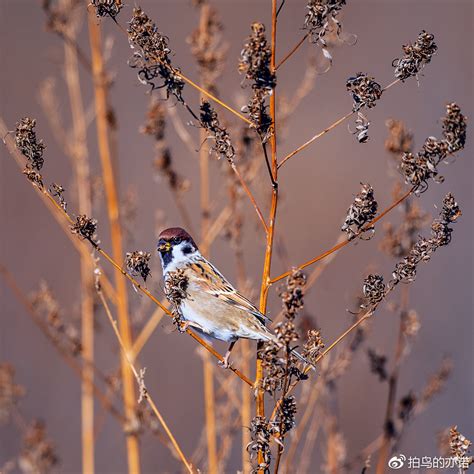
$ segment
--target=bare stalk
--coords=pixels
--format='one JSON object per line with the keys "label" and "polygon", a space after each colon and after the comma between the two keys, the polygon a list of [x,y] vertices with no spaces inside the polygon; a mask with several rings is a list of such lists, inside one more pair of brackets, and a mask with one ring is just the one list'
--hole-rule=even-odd
{"label": "bare stalk", "polygon": [[295,53],[305,41],[308,37],[310,33],[308,31],[301,39],[278,63],[275,68],[275,70],[277,70]]}
{"label": "bare stalk", "polygon": [[[92,365],[94,358],[94,311],[93,288],[93,266],[90,258],[81,253],[81,313],[82,353],[85,363],[83,369],[81,406],[82,410],[82,463],[83,473],[94,474],[94,373]],[[77,48],[73,47],[67,40],[64,44],[65,56],[65,76],[71,108],[73,125],[74,145],[72,151],[76,185],[78,196],[78,207],[81,214],[91,215],[90,177],[89,164],[88,159],[86,125],[82,96],[79,78],[78,57]],[[76,30],[72,34],[75,40]]]}
{"label": "bare stalk", "polygon": [[[94,84],[97,132],[100,158],[107,201],[107,207],[111,230],[112,254],[115,261],[121,261],[123,257],[122,232],[119,213],[119,206],[113,161],[109,137],[108,106],[108,89],[106,81],[106,73],[102,53],[100,28],[93,11],[89,10],[88,14],[89,36],[91,49]],[[122,277],[121,272],[117,270],[115,274],[115,282],[117,294],[117,306],[120,331],[127,352],[132,346],[132,338],[128,313],[128,299],[126,282]],[[133,375],[127,363],[126,358],[122,356],[121,365],[122,369],[123,395],[125,410],[127,418],[132,419],[134,415],[133,410],[133,401],[136,397],[133,382]],[[126,440],[129,472],[135,474],[140,473],[140,466],[138,438],[136,434],[129,434]]]}
{"label": "bare stalk", "polygon": [[190,474],[194,474],[194,471],[191,465],[187,460],[175,438],[161,414],[157,408],[152,398],[145,387],[143,377],[144,372],[142,370],[139,374],[130,358],[128,354],[128,350],[117,326],[117,324],[112,315],[107,302],[100,288],[100,282],[97,285],[97,292],[119,343],[123,357],[126,361],[138,385],[140,393],[140,398],[144,398],[150,406],[170,440],[179,457]]}

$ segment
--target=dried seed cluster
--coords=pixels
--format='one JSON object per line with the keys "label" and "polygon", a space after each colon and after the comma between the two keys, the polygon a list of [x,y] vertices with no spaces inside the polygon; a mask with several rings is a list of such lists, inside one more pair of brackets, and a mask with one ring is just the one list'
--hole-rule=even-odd
{"label": "dried seed cluster", "polygon": [[50,187],[49,186],[49,191],[52,196],[57,198],[58,201],[60,206],[66,213],[67,209],[67,203],[64,197],[64,193],[65,191],[64,187],[56,183],[52,183]]}
{"label": "dried seed cluster", "polygon": [[263,142],[266,142],[271,135],[272,121],[267,109],[266,98],[271,94],[272,90],[276,85],[276,75],[271,69],[270,65],[271,57],[271,49],[267,42],[265,32],[265,26],[261,23],[256,22],[251,25],[251,34],[248,38],[241,52],[241,57],[239,63],[239,72],[244,73],[246,78],[253,81],[252,86],[253,94],[243,111],[248,113],[254,127],[261,137]]}
{"label": "dried seed cluster", "polygon": [[341,29],[341,24],[336,18],[339,12],[346,3],[346,0],[309,0],[306,7],[307,11],[305,17],[303,29],[307,30],[310,34],[310,38],[313,43],[317,43],[319,42],[324,46],[326,46],[325,35],[330,31],[330,20],[336,25],[336,34],[339,34]]}
{"label": "dried seed cluster", "polygon": [[374,274],[369,274],[364,280],[363,289],[363,293],[366,303],[363,307],[370,306],[376,306],[382,301],[385,296],[386,292],[386,287],[384,281],[383,276]]}
{"label": "dried seed cluster", "polygon": [[97,17],[102,17],[109,16],[114,19],[120,12],[123,7],[122,0],[91,0],[91,5],[95,8]]}
{"label": "dried seed cluster", "polygon": [[225,127],[221,126],[217,113],[209,102],[205,100],[203,100],[200,107],[200,125],[209,133],[208,137],[214,141],[214,146],[210,148],[220,157],[225,158],[231,164],[233,164],[235,156],[235,150],[233,146],[228,132]]}
{"label": "dried seed cluster", "polygon": [[411,391],[401,398],[399,402],[398,411],[398,417],[402,422],[406,423],[411,417],[416,406],[417,402],[417,398],[415,394]]}
{"label": "dried seed cluster", "polygon": [[429,260],[431,256],[438,248],[449,244],[451,240],[451,234],[453,230],[449,225],[455,222],[461,214],[460,209],[455,200],[452,194],[449,193],[443,200],[443,206],[439,218],[434,220],[431,226],[431,238],[427,239],[420,236],[415,243],[406,257],[396,265],[393,275],[392,285],[402,282],[410,282],[415,279],[418,265],[421,262],[425,262]]}
{"label": "dried seed cluster", "polygon": [[90,218],[85,215],[80,215],[76,217],[76,222],[70,227],[72,233],[76,234],[92,243],[94,245],[98,244],[96,232],[97,230],[97,219]]}
{"label": "dried seed cluster", "polygon": [[384,381],[387,380],[388,376],[386,368],[387,356],[380,354],[376,351],[372,349],[368,349],[368,356],[370,365],[370,369],[372,373],[378,376],[380,381]]}
{"label": "dried seed cluster", "polygon": [[295,397],[292,395],[283,397],[283,398],[278,409],[277,414],[276,420],[280,426],[281,436],[285,434],[295,427],[295,419],[297,411],[297,406]]}
{"label": "dried seed cluster", "polygon": [[22,472],[33,473],[42,473],[51,472],[52,468],[59,463],[59,458],[56,452],[56,448],[52,442],[47,436],[45,425],[42,421],[34,420],[27,429],[23,441],[23,447],[19,459],[19,465]]}
{"label": "dried seed cluster", "polygon": [[189,181],[178,174],[173,165],[173,160],[170,148],[168,147],[165,139],[166,123],[166,116],[165,107],[162,101],[153,99],[150,104],[147,114],[147,118],[145,124],[141,127],[140,131],[145,134],[151,136],[155,141],[155,151],[156,155],[153,162],[153,166],[159,176],[164,178],[172,190],[179,194],[185,192],[189,187]]}
{"label": "dried seed cluster", "polygon": [[128,271],[134,276],[141,276],[145,282],[147,278],[151,273],[149,263],[152,254],[142,251],[134,251],[130,253],[126,253],[126,257],[125,264]]}
{"label": "dried seed cluster", "polygon": [[402,121],[390,119],[385,123],[389,131],[389,134],[385,142],[385,149],[389,152],[393,154],[397,160],[401,154],[410,152],[412,150],[413,142],[413,135],[406,127]]}
{"label": "dried seed cluster", "polygon": [[0,363],[0,426],[8,421],[12,411],[20,398],[24,396],[26,390],[21,386],[16,384],[14,380],[15,370],[11,364],[5,363]]}
{"label": "dried seed cluster", "polygon": [[270,440],[271,436],[274,432],[274,426],[264,417],[257,416],[252,419],[250,428],[251,434],[251,441],[246,448],[250,455],[251,461],[255,458],[259,452],[262,454],[262,462],[255,466],[252,472],[255,473],[262,471],[268,473],[271,461],[271,457]]}
{"label": "dried seed cluster", "polygon": [[54,344],[65,352],[73,357],[81,356],[82,350],[82,346],[80,334],[76,326],[70,322],[65,320],[61,314],[60,305],[49,287],[45,282],[41,282],[39,290],[35,291],[29,298],[32,307],[45,324],[45,328],[49,337]]}
{"label": "dried seed cluster", "polygon": [[240,73],[245,73],[245,77],[253,82],[252,87],[259,89],[266,89],[270,92],[276,85],[276,77],[270,66],[271,56],[271,48],[267,41],[265,31],[265,26],[261,23],[256,22],[251,25],[252,32],[242,50],[238,68]]}
{"label": "dried seed cluster", "polygon": [[375,81],[375,79],[359,71],[354,77],[350,77],[346,82],[346,89],[352,95],[353,101],[353,110],[357,111],[364,107],[370,108],[375,107],[377,100],[379,100],[382,94],[383,90],[381,85]]}
{"label": "dried seed cluster", "polygon": [[173,272],[168,272],[166,276],[164,291],[167,298],[173,306],[172,311],[174,318],[174,322],[180,330],[182,321],[182,314],[180,309],[182,301],[187,295],[187,290],[189,283],[188,277],[184,273],[183,269],[179,269]]}
{"label": "dried seed cluster", "polygon": [[364,232],[371,229],[363,227],[375,217],[378,208],[378,204],[374,197],[374,190],[370,185],[361,183],[361,191],[356,195],[353,203],[349,208],[344,222],[341,228],[342,231],[347,233],[349,239],[352,239]]}
{"label": "dried seed cluster", "polygon": [[44,159],[43,155],[45,147],[42,141],[37,139],[35,128],[36,124],[36,120],[26,117],[18,121],[15,132],[15,143],[20,152],[27,158],[28,162],[27,166],[35,170],[40,171],[44,163]]}
{"label": "dried seed cluster", "polygon": [[211,6],[207,6],[208,9],[205,18],[204,24],[197,27],[188,40],[191,46],[191,51],[197,62],[203,83],[205,89],[215,93],[216,91],[216,83],[223,70],[227,49],[227,45],[222,41],[221,34],[223,30],[223,26],[216,9]]}
{"label": "dried seed cluster", "polygon": [[[467,457],[468,452],[469,453],[472,442],[459,432],[457,426],[453,426],[450,430],[450,450],[452,455],[457,458],[462,458]],[[472,457],[470,457],[468,465],[472,463],[473,461]]]}
{"label": "dried seed cluster", "polygon": [[356,124],[355,130],[351,132],[354,136],[355,135],[359,143],[366,143],[369,139],[368,131],[369,133],[369,127],[371,123],[368,119],[362,112],[358,111],[357,114],[357,118],[355,121],[355,126]]}
{"label": "dried seed cluster", "polygon": [[[179,70],[171,65],[171,61],[169,57],[171,50],[168,45],[168,39],[160,33],[154,22],[146,15],[141,8],[134,8],[133,12],[133,16],[129,23],[128,30],[129,41],[132,47],[137,48],[129,62],[130,67],[138,69],[138,78],[142,83],[151,85],[152,89],[157,88],[166,88],[168,96],[173,94],[180,102],[184,102],[182,96],[182,92],[185,83],[179,75]],[[163,82],[159,87],[153,82],[159,77]]]}
{"label": "dried seed cluster", "polygon": [[423,30],[418,36],[418,37],[414,44],[410,43],[402,46],[404,54],[403,58],[398,58],[393,61],[392,64],[395,69],[394,73],[395,77],[403,81],[412,76],[417,76],[426,65],[430,62],[432,57],[436,52],[438,48],[434,40],[434,35],[430,34]]}
{"label": "dried seed cluster", "polygon": [[315,364],[318,357],[322,352],[325,346],[319,330],[314,329],[310,329],[307,334],[307,340],[304,344],[302,354],[310,363]]}

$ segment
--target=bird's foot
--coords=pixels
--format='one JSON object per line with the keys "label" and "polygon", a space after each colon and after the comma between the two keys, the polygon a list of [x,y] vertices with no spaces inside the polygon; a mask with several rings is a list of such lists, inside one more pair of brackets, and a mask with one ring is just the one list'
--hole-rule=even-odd
{"label": "bird's foot", "polygon": [[179,332],[182,333],[186,332],[190,325],[190,322],[188,321],[184,321],[182,320],[178,322],[177,327]]}
{"label": "bird's foot", "polygon": [[218,361],[218,365],[225,369],[231,368],[230,367],[230,351],[228,351],[225,355],[222,361]]}

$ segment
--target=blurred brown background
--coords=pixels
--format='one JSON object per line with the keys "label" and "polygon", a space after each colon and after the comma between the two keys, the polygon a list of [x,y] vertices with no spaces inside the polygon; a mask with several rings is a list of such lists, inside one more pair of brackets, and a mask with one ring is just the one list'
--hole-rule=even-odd
{"label": "blurred brown background", "polygon": [[[340,223],[361,181],[372,184],[381,209],[390,203],[394,177],[383,145],[387,134],[384,123],[387,118],[403,119],[415,135],[416,148],[430,135],[440,136],[440,121],[447,101],[456,101],[473,123],[473,1],[447,0],[361,0],[349,2],[342,15],[344,30],[358,35],[358,44],[333,49],[334,65],[328,73],[317,77],[315,88],[290,119],[285,141],[279,145],[280,157],[350,110],[351,100],[345,90],[345,79],[360,70],[369,73],[384,85],[393,79],[392,60],[401,54],[401,45],[414,40],[422,28],[434,34],[440,50],[419,80],[411,79],[387,92],[375,109],[367,113],[372,123],[369,143],[359,145],[344,124],[291,160],[281,171],[282,199],[278,214],[277,234],[283,235],[290,264],[302,262],[330,247],[339,234]],[[445,184],[432,184],[417,202],[432,215],[446,193],[452,190],[463,210],[463,217],[455,227],[452,245],[437,252],[432,261],[422,267],[411,289],[411,306],[420,313],[422,326],[418,339],[402,370],[399,394],[421,389],[428,376],[435,371],[444,355],[451,355],[456,366],[448,387],[410,427],[398,451],[407,455],[430,456],[437,454],[436,432],[456,423],[471,440],[473,435],[473,261],[472,126],[468,127],[468,145],[453,164],[442,168]],[[10,129],[23,115],[38,118],[37,132],[47,145],[44,175],[48,181],[60,182],[70,192],[68,200],[73,212],[75,204],[70,183],[70,165],[55,143],[38,102],[38,90],[43,79],[56,77],[59,102],[68,100],[62,78],[62,41],[45,30],[40,2],[24,0],[0,0],[0,111]],[[60,472],[80,472],[80,383],[31,321],[2,281],[0,285],[0,359],[16,366],[16,381],[28,389],[21,406],[26,416],[43,418],[61,457]],[[37,288],[41,278],[48,281],[62,303],[66,317],[79,322],[79,275],[77,254],[25,180],[4,148],[0,147],[0,262],[8,267],[27,292]],[[139,133],[149,103],[148,88],[139,84],[126,62],[131,52],[126,40],[111,21],[103,21],[104,37],[114,38],[109,69],[115,72],[112,100],[118,118],[120,183],[122,194],[134,187],[140,200],[132,240],[126,243],[126,250],[145,249],[153,253],[153,267],[157,268],[155,215],[158,210],[166,211],[166,223],[182,225],[167,186],[152,177],[153,142]],[[186,453],[193,450],[203,422],[202,369],[193,340],[170,330],[171,324],[164,320],[138,359],[147,368],[146,383]],[[394,262],[377,250],[382,233],[380,228],[374,239],[346,247],[306,297],[306,310],[317,322],[326,341],[332,341],[349,323],[346,308],[351,308],[369,264],[388,277]],[[341,384],[338,402],[341,428],[345,433],[349,458],[381,432],[387,388],[368,372],[366,355],[361,352]],[[270,22],[270,1],[252,1],[217,1],[229,47],[226,71],[218,86],[223,98],[239,107],[243,89],[235,65],[252,21]],[[193,79],[197,70],[185,39],[199,22],[191,1],[140,1],[142,7],[170,39],[175,62]],[[125,472],[124,438],[115,420],[108,417],[97,441],[97,473]],[[184,199],[193,214],[194,227],[198,228],[198,162],[178,140],[170,124],[168,136],[177,169],[194,183]],[[280,58],[300,37],[305,11],[304,1],[288,0],[279,20],[278,47]],[[264,246],[251,210],[246,201],[245,259],[257,296]],[[155,439],[147,435],[142,442],[142,464],[144,472],[177,472],[179,466]],[[391,354],[398,325],[397,317],[384,308],[377,313],[368,345]],[[304,71],[308,55],[318,49],[307,43],[281,70],[278,77],[278,93],[291,96]],[[116,366],[118,347],[103,313],[98,312],[97,363],[107,371]],[[222,272],[235,282],[234,259],[226,241],[218,238],[212,249],[212,258]],[[18,452],[20,441],[13,427],[0,427],[0,466]],[[109,248],[104,203],[96,214],[103,247]],[[99,172],[94,123],[88,131],[93,172]],[[240,442],[238,436],[229,465],[229,473],[240,469]],[[84,103],[92,104],[93,97],[89,79],[84,72]],[[222,206],[226,191],[214,192],[214,217]],[[161,294],[161,274],[155,270],[149,287]],[[275,290],[270,293],[270,316],[280,309]],[[263,186],[252,186],[267,210],[268,198]],[[312,472],[320,471],[321,454],[315,451]],[[144,301],[131,290],[131,304],[136,309]],[[223,179],[213,158],[213,184]],[[187,86],[186,99],[197,105],[197,94]],[[90,50],[85,29],[79,37],[82,48]],[[287,269],[276,257],[273,274]],[[119,18],[123,24],[132,12],[128,6]],[[397,223],[399,214],[396,210],[387,219]],[[70,125],[70,117],[64,112],[64,123]],[[178,106],[183,121],[190,120]],[[189,129],[197,141],[197,129]]]}

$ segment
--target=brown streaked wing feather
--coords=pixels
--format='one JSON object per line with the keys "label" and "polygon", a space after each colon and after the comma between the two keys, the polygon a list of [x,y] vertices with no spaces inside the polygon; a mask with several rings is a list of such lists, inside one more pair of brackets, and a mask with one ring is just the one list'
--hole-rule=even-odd
{"label": "brown streaked wing feather", "polygon": [[205,259],[201,259],[190,264],[188,269],[194,273],[194,278],[199,280],[207,292],[229,304],[253,315],[263,323],[266,321],[271,321],[268,317],[262,314],[249,300],[239,293],[215,267]]}

